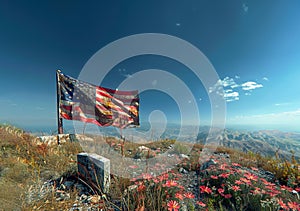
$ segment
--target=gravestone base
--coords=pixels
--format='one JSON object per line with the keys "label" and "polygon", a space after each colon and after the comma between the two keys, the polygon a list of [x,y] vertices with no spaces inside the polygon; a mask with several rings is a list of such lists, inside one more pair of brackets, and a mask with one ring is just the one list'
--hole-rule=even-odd
{"label": "gravestone base", "polygon": [[78,170],[79,176],[83,177],[84,180],[91,185],[95,187],[95,186],[101,189],[104,193],[108,193],[109,189],[110,181],[110,160],[97,154],[93,153],[78,153],[77,156],[78,166]]}

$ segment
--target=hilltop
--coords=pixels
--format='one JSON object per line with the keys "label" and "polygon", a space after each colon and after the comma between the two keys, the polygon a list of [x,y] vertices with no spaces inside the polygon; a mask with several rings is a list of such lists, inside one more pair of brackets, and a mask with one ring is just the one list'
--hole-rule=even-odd
{"label": "hilltop", "polygon": [[[219,146],[209,158],[199,163],[199,156],[204,146],[200,143],[194,144],[191,151],[187,150],[187,143],[170,140],[160,140],[146,144],[139,144],[128,141],[124,144],[123,150],[125,157],[136,159],[143,163],[148,159],[164,153],[177,163],[172,169],[167,169],[159,175],[155,176],[151,168],[139,175],[139,167],[134,165],[129,166],[128,170],[137,173],[136,178],[128,179],[112,175],[111,192],[103,195],[100,189],[91,187],[77,175],[77,167],[76,156],[86,144],[91,145],[94,150],[100,149],[121,154],[122,140],[112,137],[98,137],[78,135],[72,137],[65,135],[60,146],[55,143],[56,137],[40,138],[26,133],[20,129],[10,126],[0,126],[0,145],[1,149],[0,170],[0,184],[3,190],[0,194],[0,209],[7,210],[102,210],[166,210],[172,207],[176,210],[262,210],[267,207],[271,210],[296,210],[300,209],[299,204],[300,180],[300,163],[293,155],[287,160],[283,157],[266,157],[256,151],[250,151],[246,152],[225,146]],[[299,136],[293,134],[283,134],[277,131],[241,132],[226,130],[219,140],[231,140],[254,143],[261,137],[271,142],[273,136],[282,140],[289,138],[290,142]],[[165,168],[165,163],[160,163],[154,168]],[[119,167],[124,168],[120,162]],[[297,145],[297,140],[293,143]]]}

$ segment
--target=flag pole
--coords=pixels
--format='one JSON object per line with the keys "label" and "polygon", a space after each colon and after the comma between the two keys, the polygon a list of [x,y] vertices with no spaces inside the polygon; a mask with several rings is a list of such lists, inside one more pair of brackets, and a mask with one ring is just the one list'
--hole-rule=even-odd
{"label": "flag pole", "polygon": [[125,140],[123,139],[122,128],[118,128],[120,129],[120,133],[121,145],[121,152],[123,158],[125,154],[124,153],[124,148]]}
{"label": "flag pole", "polygon": [[56,72],[56,83],[57,99],[57,124],[58,128],[57,143],[60,144],[59,135],[59,134],[63,134],[63,122],[61,117],[60,116],[60,105],[59,107],[60,101],[60,92],[59,79],[59,75],[61,72],[62,71],[58,70]]}

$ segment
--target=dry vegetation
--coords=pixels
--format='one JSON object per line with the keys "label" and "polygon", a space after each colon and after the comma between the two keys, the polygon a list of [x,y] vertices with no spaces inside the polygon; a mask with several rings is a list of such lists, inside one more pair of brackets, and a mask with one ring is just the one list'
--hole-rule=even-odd
{"label": "dry vegetation", "polygon": [[[172,171],[168,171],[157,177],[144,174],[132,180],[112,176],[110,193],[104,196],[100,191],[91,188],[91,195],[99,197],[92,205],[97,210],[135,210],[139,211],[148,210],[180,210],[183,205],[189,210],[280,210],[299,210],[299,198],[290,192],[295,191],[300,191],[300,162],[293,157],[289,161],[280,159],[275,155],[271,157],[265,157],[251,152],[245,153],[222,147],[217,148],[216,153],[224,153],[230,155],[230,162],[224,170],[217,168],[212,168],[204,172],[199,172],[199,194],[197,195],[186,190],[179,185],[181,176],[177,171],[180,166],[191,171],[199,170],[199,154],[204,146],[200,144],[195,144],[190,152],[184,145],[173,140],[164,140],[143,145],[155,151],[165,152],[171,144],[176,154],[188,154],[190,159],[185,160]],[[44,144],[36,145],[33,141],[35,137],[25,133],[21,130],[8,125],[1,125],[0,130],[0,183],[1,187],[0,196],[0,210],[69,210],[74,203],[78,203],[78,191],[74,188],[68,191],[69,197],[65,200],[56,200],[57,195],[55,187],[44,194],[40,193],[41,185],[48,180],[55,180],[72,176],[78,180],[76,171],[77,167],[76,155],[83,150],[78,142],[67,143],[50,147]],[[242,183],[238,185],[234,182],[242,180],[244,174],[248,171],[244,169],[242,173],[238,168],[240,166],[251,169],[263,169],[274,173],[279,183],[274,190],[277,194],[271,196],[269,191],[262,191],[258,198],[252,191],[257,190],[266,190],[274,184],[268,184],[262,179],[255,177],[251,184]],[[102,142],[98,140],[97,144],[103,144],[125,156],[134,158],[137,152],[138,144],[128,142],[124,143],[114,138],[107,138]],[[148,158],[156,155],[150,153],[145,156]],[[218,165],[222,165],[222,161],[218,161]],[[228,175],[222,178],[218,175]],[[236,192],[231,188],[235,186]],[[222,193],[221,187],[224,189]]]}
{"label": "dry vegetation", "polygon": [[[39,193],[33,194],[40,188],[40,184],[47,180],[57,178],[63,175],[74,174],[76,171],[76,154],[81,151],[81,149],[78,143],[67,143],[63,145],[49,148],[45,145],[36,145],[33,141],[34,137],[30,136],[19,129],[5,125],[0,127],[0,183],[1,187],[0,196],[0,206],[1,210],[12,210],[31,209],[28,203],[34,200],[39,200]],[[31,195],[27,194],[30,189]]]}

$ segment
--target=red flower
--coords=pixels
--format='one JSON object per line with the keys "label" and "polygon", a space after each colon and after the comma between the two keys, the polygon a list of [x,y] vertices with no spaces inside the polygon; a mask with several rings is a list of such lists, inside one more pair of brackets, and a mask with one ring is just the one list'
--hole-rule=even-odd
{"label": "red flower", "polygon": [[182,194],[180,193],[176,193],[175,195],[175,199],[176,198],[180,200],[183,200],[184,198]]}
{"label": "red flower", "polygon": [[267,193],[272,197],[274,197],[281,193],[281,192],[277,190],[273,190],[270,192]]}
{"label": "red flower", "polygon": [[240,167],[241,165],[237,163],[232,163],[233,167],[234,166]]}
{"label": "red flower", "polygon": [[232,195],[230,194],[226,194],[225,193],[224,198],[228,199],[232,197]]}
{"label": "red flower", "polygon": [[212,175],[211,174],[211,178],[214,179],[218,179],[218,176]]}
{"label": "red flower", "polygon": [[250,168],[254,171],[258,171],[260,169],[253,167]]}
{"label": "red flower", "polygon": [[139,193],[140,192],[143,191],[147,188],[146,187],[144,184],[140,184],[137,189]]}
{"label": "red flower", "polygon": [[222,170],[226,170],[227,168],[227,164],[223,164],[221,165],[220,165],[219,169]]}
{"label": "red flower", "polygon": [[293,189],[290,187],[283,185],[281,185],[281,189],[284,190],[286,190],[292,192]]}
{"label": "red flower", "polygon": [[242,189],[238,186],[234,185],[233,187],[232,185],[232,190],[234,191],[238,191]]}
{"label": "red flower", "polygon": [[179,189],[184,190],[185,188],[181,185],[177,186]]}
{"label": "red flower", "polygon": [[143,179],[148,180],[152,178],[153,176],[152,175],[148,173],[143,173],[145,174],[142,174]]}
{"label": "red flower", "polygon": [[186,193],[183,195],[187,198],[191,199],[195,198],[194,194],[193,194],[190,192]]}
{"label": "red flower", "polygon": [[200,186],[200,189],[201,193],[205,193],[210,194],[212,193],[212,191],[209,187],[205,186]]}
{"label": "red flower", "polygon": [[154,178],[152,179],[154,183],[158,184],[160,181],[158,179]]}
{"label": "red flower", "polygon": [[260,178],[261,181],[265,184],[266,184],[267,180],[263,178]]}
{"label": "red flower", "polygon": [[205,207],[206,205],[206,204],[200,201],[197,201],[196,204],[198,204],[200,206]]}
{"label": "red flower", "polygon": [[176,201],[172,200],[170,201],[169,201],[167,205],[168,207],[168,211],[178,211],[180,207],[179,203]]}
{"label": "red flower", "polygon": [[262,180],[264,178],[261,178],[261,179],[265,185],[268,186],[275,186],[275,184],[267,181],[266,180]]}
{"label": "red flower", "polygon": [[279,205],[280,205],[280,207],[286,210],[288,210],[289,209],[287,205],[281,200],[283,199],[279,199],[277,200]]}
{"label": "red flower", "polygon": [[130,179],[131,182],[133,182],[137,181],[137,178],[134,178]]}
{"label": "red flower", "polygon": [[222,195],[224,193],[224,189],[220,188],[218,188],[218,192]]}
{"label": "red flower", "polygon": [[261,194],[262,192],[260,188],[259,187],[255,187],[255,190],[251,191],[251,193],[253,193],[255,195]]}
{"label": "red flower", "polygon": [[251,184],[251,181],[248,179],[244,178],[240,178],[240,182],[241,181],[249,185]]}
{"label": "red flower", "polygon": [[237,180],[236,179],[235,184],[239,185],[243,184],[243,182],[239,180]]}
{"label": "red flower", "polygon": [[162,186],[166,187],[171,187],[176,186],[179,184],[175,181],[173,180],[169,180],[165,182],[167,183]]}
{"label": "red flower", "polygon": [[298,203],[296,202],[288,202],[288,205],[290,209],[295,210],[299,210],[300,208]]}
{"label": "red flower", "polygon": [[228,173],[222,173],[222,175],[221,173],[219,177],[226,178],[228,178],[230,174]]}
{"label": "red flower", "polygon": [[257,181],[258,176],[255,175],[250,173],[245,173],[245,175],[244,176],[249,180]]}
{"label": "red flower", "polygon": [[163,180],[167,180],[169,176],[167,173],[162,175],[161,176],[162,181]]}
{"label": "red flower", "polygon": [[265,186],[265,188],[271,190],[271,191],[275,190],[275,187],[273,186]]}

